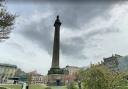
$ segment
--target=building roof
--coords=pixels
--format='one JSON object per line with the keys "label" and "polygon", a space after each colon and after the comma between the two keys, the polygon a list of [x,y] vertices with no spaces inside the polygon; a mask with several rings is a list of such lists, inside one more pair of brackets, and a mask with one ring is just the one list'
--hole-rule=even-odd
{"label": "building roof", "polygon": [[17,66],[15,65],[10,64],[0,63],[0,66],[5,67],[17,68]]}
{"label": "building roof", "polygon": [[107,58],[103,58],[104,61],[109,61],[110,59],[110,61],[114,59],[116,59],[121,57],[123,57],[117,54],[114,55],[112,55],[112,56]]}
{"label": "building roof", "polygon": [[30,72],[33,76],[44,76],[40,74],[39,74],[35,69],[34,71]]}

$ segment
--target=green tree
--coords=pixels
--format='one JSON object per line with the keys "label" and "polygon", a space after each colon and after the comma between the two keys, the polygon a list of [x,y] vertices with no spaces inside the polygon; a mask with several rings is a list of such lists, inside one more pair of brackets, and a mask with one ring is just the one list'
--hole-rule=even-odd
{"label": "green tree", "polygon": [[126,79],[124,77],[128,74],[126,72],[116,71],[112,70],[105,66],[101,65],[99,66],[98,64],[96,67],[103,72],[105,79],[107,82],[106,83],[108,84],[106,84],[109,89],[118,89],[118,87],[123,86],[125,86],[126,82]]}
{"label": "green tree", "polygon": [[118,87],[123,86],[125,83],[125,81],[123,77],[125,76],[125,73],[117,71],[113,71],[105,66],[101,65],[91,65],[91,67],[85,70],[81,70],[79,73],[79,77],[80,76],[83,82],[83,85],[84,89],[118,89]]}
{"label": "green tree", "polygon": [[8,12],[3,4],[3,2],[6,0],[0,0],[0,40],[7,39],[9,38],[9,35],[11,31],[13,28],[14,23],[16,15],[14,15]]}

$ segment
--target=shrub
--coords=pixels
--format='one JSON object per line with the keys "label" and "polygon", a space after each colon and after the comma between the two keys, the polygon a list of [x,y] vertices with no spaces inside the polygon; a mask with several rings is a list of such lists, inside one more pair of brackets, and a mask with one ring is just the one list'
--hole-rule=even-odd
{"label": "shrub", "polygon": [[47,87],[44,89],[51,89],[51,87]]}
{"label": "shrub", "polygon": [[67,89],[77,89],[75,85],[75,82],[73,81],[69,82],[67,85]]}

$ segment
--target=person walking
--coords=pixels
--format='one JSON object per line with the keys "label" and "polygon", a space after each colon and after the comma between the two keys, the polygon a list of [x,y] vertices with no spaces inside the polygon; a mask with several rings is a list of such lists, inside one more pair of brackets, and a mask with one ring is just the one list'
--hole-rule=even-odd
{"label": "person walking", "polygon": [[22,89],[26,89],[26,83],[23,83],[22,88]]}

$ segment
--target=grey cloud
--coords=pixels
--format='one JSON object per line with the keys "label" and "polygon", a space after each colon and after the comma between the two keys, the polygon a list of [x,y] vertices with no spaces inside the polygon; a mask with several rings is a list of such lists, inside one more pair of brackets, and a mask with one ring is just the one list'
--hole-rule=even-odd
{"label": "grey cloud", "polygon": [[[51,4],[50,2],[45,4],[49,4],[50,8],[50,11],[52,11],[53,15],[52,14],[53,17],[57,15],[60,15],[60,20],[62,21],[62,25],[65,27],[70,28],[72,30],[81,30],[80,27],[81,27],[86,24],[87,24],[91,21],[96,17],[99,16],[106,15],[107,18],[109,16],[105,14],[107,13],[106,12],[112,8],[114,4],[119,2],[100,2],[92,1],[94,2],[88,1],[85,0],[84,2],[78,2],[80,3],[76,2],[68,3],[63,3],[59,2],[61,3],[56,2]],[[38,7],[41,8],[43,8],[46,7],[41,4],[40,3]],[[40,11],[42,11],[41,9]]]}
{"label": "grey cloud", "polygon": [[61,45],[63,55],[64,54],[68,56],[72,55],[76,57],[77,56],[81,56],[82,58],[86,58],[85,55],[87,54],[83,54],[83,50],[86,48],[92,47],[96,47],[98,46],[94,43],[97,42],[102,39],[99,39],[95,38],[97,39],[91,38],[98,35],[102,35],[107,34],[119,32],[119,29],[113,27],[111,28],[97,29],[96,29],[93,31],[92,31],[85,35],[81,35],[80,37],[72,37],[66,40],[64,44],[64,41]]}
{"label": "grey cloud", "polygon": [[10,46],[12,48],[14,48],[12,49],[21,53],[19,54],[24,54],[22,55],[27,54],[30,56],[36,56],[36,53],[32,51],[29,51],[23,48],[25,47],[20,44],[15,42],[9,42],[7,43],[9,47]]}
{"label": "grey cloud", "polygon": [[[51,32],[55,32],[53,31],[49,31],[52,30],[45,22],[45,20],[42,20],[42,21],[38,23],[34,23],[34,22],[24,27],[26,28],[22,31],[22,35],[23,33],[24,37],[26,37],[31,41],[32,41],[33,44],[35,44],[39,45],[40,48],[45,49],[45,51],[47,51],[51,56],[52,51],[53,41],[53,39],[51,35]],[[69,43],[68,45],[65,41],[61,41],[60,45],[61,49],[62,55],[64,55],[75,58],[75,57],[80,58],[85,58],[85,57],[82,53],[82,51],[84,47],[84,40],[80,37],[76,37],[72,38],[69,38]],[[44,26],[41,25],[43,24]]]}
{"label": "grey cloud", "polygon": [[71,38],[68,40],[62,43],[61,44],[61,50],[62,54],[67,55],[65,56],[73,57],[73,59],[83,59],[84,58],[85,60],[86,56],[82,53],[84,52],[82,52],[85,46],[84,45],[84,39],[83,39],[80,37],[74,37],[72,38]]}
{"label": "grey cloud", "polygon": [[75,3],[71,4],[72,3],[68,4],[62,4],[58,5],[57,3],[57,5],[52,7],[53,9],[53,11],[55,15],[58,14],[61,16],[62,23],[64,27],[70,28],[72,30],[82,30],[79,28],[86,24],[93,19],[98,16],[101,15],[105,14],[105,12],[109,9],[111,9],[111,6],[115,3],[103,3],[87,2],[82,3],[84,4],[80,3],[77,3],[73,4]]}
{"label": "grey cloud", "polygon": [[103,28],[97,29],[94,30],[89,32],[86,34],[85,33],[85,37],[89,39],[90,38],[94,36],[107,34],[114,33],[118,33],[120,30],[118,28],[110,26],[110,27]]}
{"label": "grey cloud", "polygon": [[22,34],[30,40],[31,40],[33,44],[37,44],[42,48],[46,50],[47,50],[47,51],[50,55],[51,51],[52,43],[51,38],[51,34],[50,30],[53,30],[51,29],[50,29],[50,25],[47,24],[47,20],[43,19],[42,21],[38,23],[34,22],[31,22],[29,25],[25,26],[24,31],[23,29]]}
{"label": "grey cloud", "polygon": [[[96,4],[94,3],[76,4],[73,4],[69,3],[71,4],[62,4],[58,5],[55,4],[51,5],[53,13],[52,15],[47,18],[43,19],[39,22],[32,22],[28,25],[25,25],[23,30],[22,31],[22,35],[26,38],[32,41],[34,43],[32,44],[36,44],[41,48],[46,50],[50,55],[52,51],[53,40],[51,31],[53,26],[53,22],[55,18],[54,17],[59,14],[60,15],[60,19],[62,22],[62,27],[65,28],[65,27],[71,29],[72,31],[76,29],[78,30],[82,30],[79,28],[85,24],[86,24],[94,18],[99,15],[103,15],[108,9],[110,9],[112,4],[108,3],[110,4],[102,3],[103,4],[97,3]],[[95,35],[100,34],[110,33],[114,31],[116,32],[116,30],[111,30],[113,29],[104,28],[106,29],[99,29],[95,31],[89,33],[84,36],[83,35],[80,37],[72,37],[67,40],[69,41],[62,42],[61,40],[61,49],[62,55],[64,55],[75,58],[80,59],[86,59],[86,57],[84,53],[83,55],[83,51],[86,46],[93,46],[93,44],[89,43],[89,41],[88,39]],[[73,34],[75,34],[74,31]],[[96,46],[95,44],[94,46]],[[86,28],[85,29],[86,31]]]}
{"label": "grey cloud", "polygon": [[10,45],[12,49],[13,48],[17,49],[22,53],[26,52],[25,51],[23,47],[19,44],[14,42],[10,42],[6,44],[8,44],[9,47]]}

